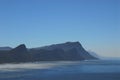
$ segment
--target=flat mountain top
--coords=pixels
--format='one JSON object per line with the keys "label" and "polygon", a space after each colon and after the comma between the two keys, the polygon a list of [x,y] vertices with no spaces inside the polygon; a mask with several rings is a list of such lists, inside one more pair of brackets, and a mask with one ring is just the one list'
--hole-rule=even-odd
{"label": "flat mountain top", "polygon": [[60,48],[66,51],[67,50],[74,48],[81,47],[83,46],[78,42],[65,42],[67,43],[55,44],[46,46],[35,48],[31,48],[34,49],[39,50],[40,49],[51,50],[55,49]]}

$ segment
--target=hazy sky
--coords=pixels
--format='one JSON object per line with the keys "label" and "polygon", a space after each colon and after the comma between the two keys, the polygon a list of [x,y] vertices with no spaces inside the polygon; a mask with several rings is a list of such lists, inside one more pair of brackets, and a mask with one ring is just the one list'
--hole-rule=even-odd
{"label": "hazy sky", "polygon": [[84,48],[88,50],[92,50],[100,55],[105,56],[116,57],[120,57],[120,0],[0,0],[0,46],[8,46],[15,47],[21,43],[25,43],[27,47],[37,47],[50,44],[57,43],[62,43],[68,41],[80,41]]}

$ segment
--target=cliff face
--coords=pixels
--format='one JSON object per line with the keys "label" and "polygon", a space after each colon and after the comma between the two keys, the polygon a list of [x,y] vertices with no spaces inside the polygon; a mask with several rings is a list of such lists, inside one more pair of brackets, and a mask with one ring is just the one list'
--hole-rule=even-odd
{"label": "cliff face", "polygon": [[9,50],[0,51],[0,63],[4,63],[17,62],[24,62],[39,61],[61,61],[59,60],[63,61],[68,60],[68,61],[83,60],[98,59],[88,53],[82,46],[79,42],[66,42],[68,43],[56,44],[52,45],[43,47],[28,49],[26,47],[24,44],[22,44],[17,47],[13,49],[8,51]]}

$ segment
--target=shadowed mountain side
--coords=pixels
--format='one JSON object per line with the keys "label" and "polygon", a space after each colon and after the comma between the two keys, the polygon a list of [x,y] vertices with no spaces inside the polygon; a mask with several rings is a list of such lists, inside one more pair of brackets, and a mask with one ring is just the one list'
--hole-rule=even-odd
{"label": "shadowed mountain side", "polygon": [[65,51],[61,49],[47,50],[41,49],[39,50],[30,50],[30,52],[32,55],[35,61],[39,61],[37,60],[42,61],[54,61],[58,60],[56,61],[60,60],[64,61],[65,60],[70,60],[68,61],[73,60],[83,60],[85,59],[78,54],[76,49],[72,49],[68,51]]}
{"label": "shadowed mountain side", "polygon": [[[33,48],[32,50],[37,50],[35,51],[39,50],[43,49],[41,50],[53,51],[51,50],[55,51],[53,50],[58,49],[64,50],[63,51],[61,54],[65,56],[67,53],[67,57],[65,58],[68,58],[69,56],[69,60],[71,56],[71,60],[72,58],[77,58],[76,59],[77,60],[86,60],[93,59],[97,59],[97,58],[89,54],[82,46],[79,42],[65,42],[67,43],[57,44],[56,44],[48,46],[41,47],[37,48]],[[75,57],[80,57],[78,58]]]}
{"label": "shadowed mountain side", "polygon": [[9,54],[13,55],[11,56],[15,58],[13,59],[16,60],[18,62],[27,62],[31,60],[31,56],[28,51],[28,50],[24,44],[21,44],[21,45],[10,51]]}

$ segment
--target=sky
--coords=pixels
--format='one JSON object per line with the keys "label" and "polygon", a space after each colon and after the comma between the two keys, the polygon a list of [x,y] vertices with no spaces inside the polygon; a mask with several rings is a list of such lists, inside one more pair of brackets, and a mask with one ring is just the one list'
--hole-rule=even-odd
{"label": "sky", "polygon": [[10,46],[14,48],[20,44],[26,44],[27,48],[38,47],[53,44],[59,43],[63,43],[69,41],[79,41],[87,51],[88,50],[95,52],[99,55],[101,56],[112,57],[120,57],[120,0],[0,0],[0,46]]}

